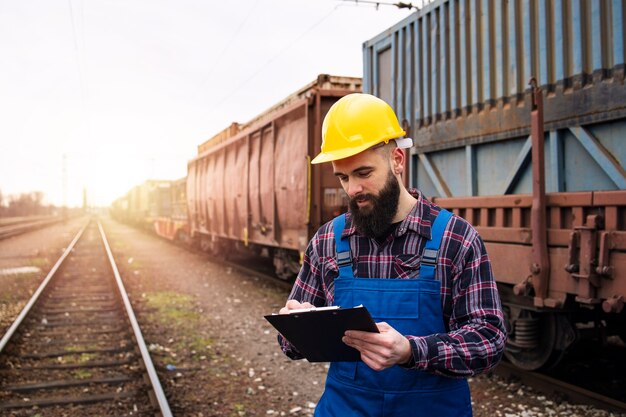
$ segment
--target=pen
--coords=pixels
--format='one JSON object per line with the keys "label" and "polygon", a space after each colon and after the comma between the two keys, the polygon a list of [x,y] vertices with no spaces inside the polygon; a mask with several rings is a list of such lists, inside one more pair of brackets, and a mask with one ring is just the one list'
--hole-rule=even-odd
{"label": "pen", "polygon": [[290,310],[289,313],[290,314],[307,312],[316,311],[333,310],[338,309],[341,307],[339,306],[326,306],[324,307],[314,307],[310,308],[298,309]]}

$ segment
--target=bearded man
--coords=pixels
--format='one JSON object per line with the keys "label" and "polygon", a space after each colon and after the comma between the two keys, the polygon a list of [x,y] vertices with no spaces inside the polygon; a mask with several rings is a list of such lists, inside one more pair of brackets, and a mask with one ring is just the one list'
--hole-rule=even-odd
{"label": "bearded man", "polygon": [[[405,158],[404,149],[412,146],[412,140],[406,138],[391,107],[377,97],[366,94],[350,94],[340,99],[330,109],[323,122],[321,152],[311,163],[332,162],[334,172],[350,199],[350,211],[321,227],[310,241],[303,260],[303,264],[282,314],[295,309],[336,305],[346,307],[364,304],[375,319],[380,333],[346,331],[343,342],[359,351],[361,362],[331,362],[324,392],[315,410],[315,416],[472,416],[472,407],[467,378],[492,369],[500,360],[507,339],[500,299],[484,244],[474,228],[463,219],[431,203],[417,190],[407,190],[402,181]],[[303,356],[279,334],[282,351],[291,358],[298,359]]]}

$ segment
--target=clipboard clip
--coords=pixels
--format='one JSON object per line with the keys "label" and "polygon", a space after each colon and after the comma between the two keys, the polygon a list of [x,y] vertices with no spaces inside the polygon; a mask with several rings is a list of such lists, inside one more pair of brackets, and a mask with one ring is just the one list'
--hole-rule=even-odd
{"label": "clipboard clip", "polygon": [[340,308],[340,306],[326,306],[322,307],[315,307],[299,309],[294,309],[289,311],[288,314],[294,314],[307,312],[318,311],[335,310]]}

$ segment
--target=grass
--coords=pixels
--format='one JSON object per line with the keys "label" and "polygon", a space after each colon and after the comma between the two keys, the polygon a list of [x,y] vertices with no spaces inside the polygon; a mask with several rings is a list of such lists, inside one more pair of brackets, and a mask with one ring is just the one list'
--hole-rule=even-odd
{"label": "grass", "polygon": [[120,251],[124,249],[127,249],[128,247],[127,243],[122,239],[118,238],[114,238],[112,241],[112,245],[111,246],[115,248],[118,251]]}
{"label": "grass", "polygon": [[86,345],[72,345],[65,348],[66,351],[71,352],[76,352],[86,350],[92,350],[97,348],[98,346],[95,344],[88,344]]}
{"label": "grass", "polygon": [[236,417],[241,417],[246,415],[245,407],[243,404],[237,403],[233,405],[233,413],[231,413],[231,416]]}
{"label": "grass", "polygon": [[155,318],[162,324],[167,325],[174,325],[178,327],[193,327],[199,320],[199,314],[194,311],[193,299],[191,296],[179,294],[171,292],[161,292],[157,293],[147,293],[144,298],[145,302],[148,307],[157,311],[158,313]]}
{"label": "grass", "polygon": [[97,358],[99,357],[99,355],[94,353],[83,353],[79,355],[71,355],[65,356],[65,359],[61,361],[64,363],[79,364],[83,364],[92,361]]}
{"label": "grass", "polygon": [[183,342],[179,343],[178,347],[186,348],[194,352],[193,357],[196,360],[200,360],[202,356],[208,357],[208,351],[209,347],[213,345],[213,340],[209,338],[199,336],[197,337],[193,337],[189,342]]}
{"label": "grass", "polygon": [[83,369],[79,369],[72,372],[73,376],[78,379],[88,379],[92,377],[92,373],[89,371]]}
{"label": "grass", "polygon": [[139,261],[138,260],[133,258],[132,263],[128,263],[128,261],[126,261],[130,270],[138,270],[142,268],[143,268],[143,264]]}
{"label": "grass", "polygon": [[[41,279],[39,273],[26,273],[22,274],[0,275],[0,300],[0,304],[4,304],[8,306],[16,302],[22,301],[25,302],[27,301]],[[32,286],[32,289],[28,289]]]}
{"label": "grass", "polygon": [[31,266],[42,268],[46,267],[49,263],[48,259],[46,258],[32,258],[29,263],[30,263]]}
{"label": "grass", "polygon": [[89,362],[97,358],[100,355],[93,353],[82,353],[79,358],[79,363],[84,363]]}
{"label": "grass", "polygon": [[[183,338],[176,343],[175,349],[180,351],[187,350],[194,353],[192,355],[195,360],[200,360],[201,356],[209,357],[209,347],[213,344],[213,340],[197,334],[197,330],[200,325],[201,316],[196,310],[194,297],[187,295],[171,292],[157,292],[153,293],[146,293],[143,298],[148,308],[153,311],[149,315],[151,321],[158,323],[165,327],[176,327],[178,332],[182,333]],[[168,358],[168,362],[175,362],[174,358]]]}

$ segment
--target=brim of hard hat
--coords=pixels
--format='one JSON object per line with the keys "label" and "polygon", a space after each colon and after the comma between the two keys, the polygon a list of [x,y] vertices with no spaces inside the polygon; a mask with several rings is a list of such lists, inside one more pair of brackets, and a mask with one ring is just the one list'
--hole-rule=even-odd
{"label": "brim of hard hat", "polygon": [[[349,149],[344,149],[331,152],[321,153],[316,156],[311,162],[311,164],[316,164],[333,161],[350,157],[362,152],[374,146],[365,145],[364,146],[351,148]],[[410,138],[398,138],[394,139],[398,148],[403,149],[411,148],[413,145],[413,140]]]}

